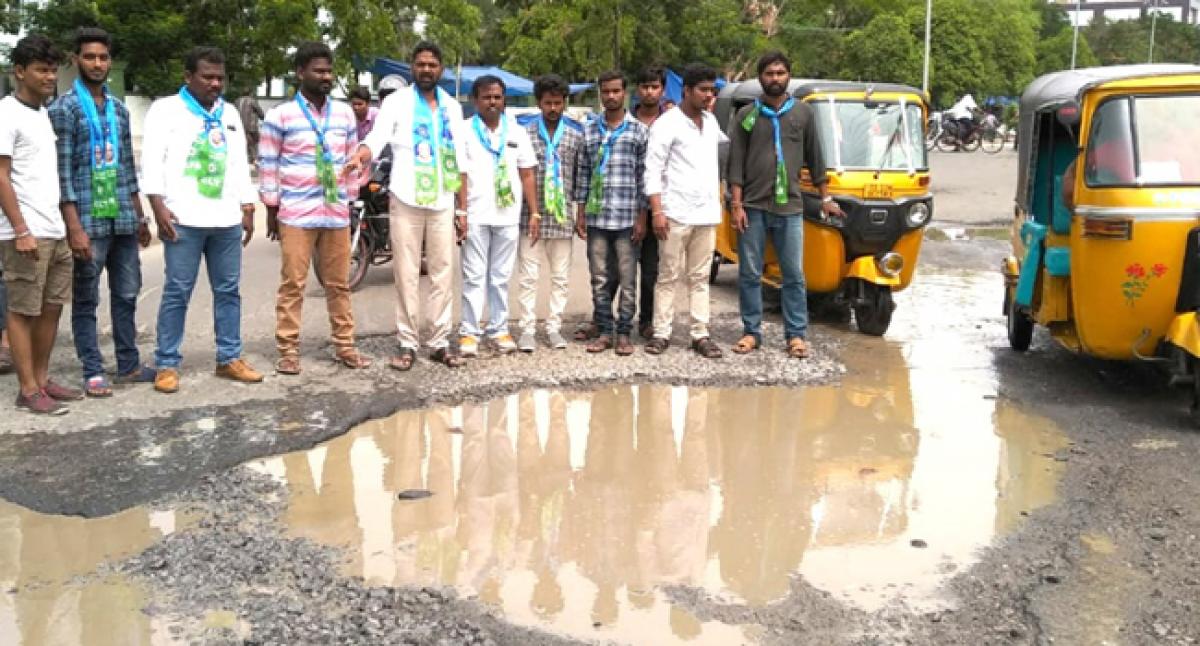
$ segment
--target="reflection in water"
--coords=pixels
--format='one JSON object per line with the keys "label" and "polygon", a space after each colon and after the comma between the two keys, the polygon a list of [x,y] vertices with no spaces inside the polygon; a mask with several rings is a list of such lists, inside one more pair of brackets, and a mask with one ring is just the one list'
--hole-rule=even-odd
{"label": "reflection in water", "polygon": [[[587,394],[532,391],[483,404],[404,413],[365,425],[313,451],[261,461],[256,467],[277,477],[292,491],[288,519],[294,533],[350,549],[349,571],[377,584],[449,584],[501,609],[509,619],[579,636],[643,643],[742,643],[755,640],[749,629],[700,620],[666,601],[659,589],[670,584],[698,586],[727,599],[762,605],[787,595],[793,575],[868,610],[898,598],[911,605],[940,605],[940,587],[998,533],[1011,530],[1023,513],[1052,501],[1058,466],[1046,457],[1064,444],[1048,423],[994,398],[994,380],[967,375],[951,384],[900,355],[899,347],[880,343],[868,369],[836,387],[796,389],[692,390],[664,386],[610,387]],[[427,488],[434,496],[421,500],[397,500],[398,491]],[[929,544],[923,551],[909,545],[917,537]]]}
{"label": "reflection in water", "polygon": [[0,643],[8,645],[129,646],[166,642],[167,636],[161,625],[141,612],[145,600],[139,587],[120,577],[78,579],[94,571],[100,564],[137,553],[176,528],[174,512],[153,512],[141,507],[98,519],[44,515],[0,500]]}

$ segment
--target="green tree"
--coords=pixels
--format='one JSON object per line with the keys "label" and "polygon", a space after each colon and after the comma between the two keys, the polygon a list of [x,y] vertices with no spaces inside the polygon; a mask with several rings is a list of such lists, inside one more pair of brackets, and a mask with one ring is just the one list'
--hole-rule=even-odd
{"label": "green tree", "polygon": [[[1037,45],[1037,62],[1035,74],[1040,75],[1070,68],[1074,35],[1072,29],[1066,29],[1053,36],[1039,41]],[[1087,39],[1081,36],[1078,41],[1078,45],[1076,53],[1076,68],[1090,67],[1098,65],[1099,61],[1089,45]]]}
{"label": "green tree", "polygon": [[914,36],[911,27],[904,18],[895,14],[882,13],[876,16],[865,26],[855,31],[845,39],[845,52],[841,77],[854,80],[895,82],[916,85],[920,85],[922,69],[922,45]]}

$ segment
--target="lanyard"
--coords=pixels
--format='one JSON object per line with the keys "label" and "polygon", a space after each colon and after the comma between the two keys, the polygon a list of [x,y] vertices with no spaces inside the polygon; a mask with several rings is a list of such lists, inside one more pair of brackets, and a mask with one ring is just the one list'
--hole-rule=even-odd
{"label": "lanyard", "polygon": [[559,159],[557,148],[561,141],[566,126],[560,121],[553,137],[549,135],[548,130],[546,126],[544,117],[539,117],[539,134],[545,143],[547,148],[547,154],[552,157],[554,166],[558,167]]}
{"label": "lanyard", "polygon": [[[79,78],[74,81],[74,89],[89,125],[92,160],[94,167],[101,167],[115,163],[119,158],[119,132],[114,100],[109,94],[106,85],[103,90],[105,101],[104,107],[106,124],[108,129],[107,136],[92,96]],[[111,147],[111,161],[108,157]],[[105,145],[100,144],[105,141]]]}
{"label": "lanyard", "polygon": [[326,112],[324,122],[321,126],[318,126],[309,109],[306,102],[301,93],[297,92],[296,96],[296,100],[300,107],[302,112],[315,132],[317,143],[320,148],[323,157],[325,161],[332,161],[332,155],[328,147],[326,139],[326,133],[328,132],[330,119],[333,111],[328,98],[326,100]]}
{"label": "lanyard", "polygon": [[179,93],[189,111],[205,120],[205,130],[221,129],[221,125],[224,107],[224,102],[222,98],[218,97],[211,112],[204,109],[192,95],[185,85],[181,88]]}

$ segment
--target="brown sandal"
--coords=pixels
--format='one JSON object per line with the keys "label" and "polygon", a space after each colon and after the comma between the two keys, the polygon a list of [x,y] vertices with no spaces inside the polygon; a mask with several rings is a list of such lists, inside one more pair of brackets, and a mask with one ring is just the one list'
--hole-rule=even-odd
{"label": "brown sandal", "polygon": [[803,338],[796,337],[788,340],[788,356],[791,358],[803,359],[809,357],[809,347]]}
{"label": "brown sandal", "polygon": [[363,355],[356,350],[349,350],[336,355],[336,360],[346,368],[355,369],[364,369],[369,367],[373,364],[371,359]]}
{"label": "brown sandal", "polygon": [[410,370],[414,365],[416,358],[416,352],[413,348],[402,347],[396,355],[391,357],[388,364],[390,368],[403,372]]}
{"label": "brown sandal", "polygon": [[585,323],[587,324],[582,324],[573,332],[573,339],[578,342],[584,342],[592,340],[598,336],[598,330],[594,323]]}
{"label": "brown sandal", "polygon": [[646,353],[653,355],[660,355],[666,351],[669,346],[669,342],[667,339],[655,337],[649,340],[644,347]]}
{"label": "brown sandal", "polygon": [[586,348],[587,352],[592,353],[598,353],[606,351],[613,347],[613,341],[611,337],[607,335],[600,335],[593,340]]}
{"label": "brown sandal", "polygon": [[618,335],[615,347],[615,354],[619,356],[631,356],[634,352],[634,347],[629,336],[627,335]]}
{"label": "brown sandal", "polygon": [[275,369],[278,374],[287,375],[299,375],[301,372],[301,366],[299,357],[289,355],[278,359],[275,364]]}
{"label": "brown sandal", "polygon": [[710,338],[706,337],[705,338],[697,339],[692,342],[692,348],[696,353],[705,358],[712,359],[717,359],[723,356],[722,350]]}
{"label": "brown sandal", "polygon": [[741,354],[747,354],[759,348],[761,343],[752,335],[746,334],[735,344],[731,348],[734,353]]}
{"label": "brown sandal", "polygon": [[430,359],[443,365],[449,368],[458,368],[464,365],[466,361],[461,355],[447,348],[440,348],[433,351],[430,356]]}

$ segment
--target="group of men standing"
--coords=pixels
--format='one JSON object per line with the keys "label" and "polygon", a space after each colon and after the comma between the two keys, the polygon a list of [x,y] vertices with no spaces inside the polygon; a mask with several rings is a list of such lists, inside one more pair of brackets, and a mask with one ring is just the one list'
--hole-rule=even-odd
{"label": "group of men standing", "polygon": [[[442,52],[432,43],[419,43],[412,55],[413,86],[393,92],[375,112],[332,99],[333,54],[323,43],[302,43],[295,52],[296,95],[266,113],[258,140],[259,188],[253,184],[245,149],[247,134],[236,109],[226,109],[224,58],[217,49],[201,47],[188,52],[180,93],[155,101],[145,119],[141,182],[135,172],[127,108],[106,90],[112,40],[100,29],[81,29],[74,45],[79,81],[47,110],[43,104],[54,95],[60,55],[44,36],[26,36],[11,53],[18,92],[0,102],[0,248],[9,294],[8,326],[21,390],[16,405],[38,413],[65,413],[64,401],[113,394],[97,343],[96,316],[100,275],[108,271],[118,383],[152,382],[161,393],[178,391],[185,316],[203,258],[213,294],[217,376],[251,384],[264,378],[242,359],[240,286],[242,249],[253,236],[255,201],[267,206],[267,236],[281,245],[281,272],[276,305],[277,374],[301,373],[300,317],[307,274],[315,261],[323,278],[334,356],[346,368],[366,368],[372,361],[357,350],[348,282],[350,206],[372,163],[390,150],[390,225],[399,348],[388,364],[399,371],[413,368],[424,327],[431,360],[456,368],[488,341],[503,353],[538,348],[535,309],[539,273],[547,266],[551,287],[545,340],[553,348],[566,348],[561,325],[568,293],[573,235],[585,239],[594,309],[592,320],[574,333],[592,351],[630,355],[635,317],[648,354],[660,354],[669,348],[677,287],[688,285],[691,348],[708,359],[723,355],[709,335],[708,270],[722,213],[717,145],[727,138],[711,112],[717,72],[700,64],[685,68],[679,107],[663,109],[663,69],[648,68],[637,79],[639,105],[628,112],[626,79],[617,71],[598,79],[603,113],[583,124],[564,115],[570,86],[555,74],[536,81],[537,116],[517,120],[505,110],[505,82],[493,75],[476,80],[471,90],[476,114],[466,121],[460,104],[437,86],[443,71]],[[799,166],[806,166],[824,195],[824,167],[807,107],[782,97],[790,71],[783,54],[770,54],[759,63],[765,98],[737,115],[731,163],[732,204],[743,268],[740,291],[746,335],[733,350],[746,353],[760,344],[762,247],[768,233],[784,259],[784,319],[791,355],[806,356],[799,184]],[[154,367],[142,365],[136,345],[135,311],[141,278],[138,250],[150,243],[149,217],[142,213],[140,193],[146,193],[164,250],[165,272]],[[73,290],[72,329],[84,376],[83,391],[58,384],[47,375],[59,315]],[[461,245],[462,313],[456,344],[452,344],[453,251]],[[518,270],[517,339],[509,332],[508,286],[514,268]],[[430,288],[419,288],[423,266]]]}

